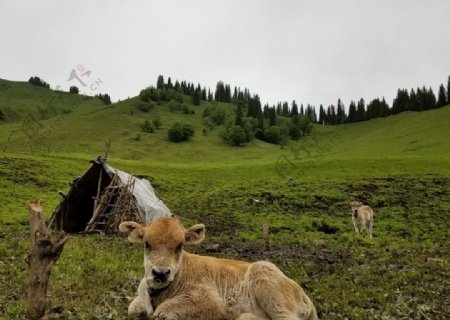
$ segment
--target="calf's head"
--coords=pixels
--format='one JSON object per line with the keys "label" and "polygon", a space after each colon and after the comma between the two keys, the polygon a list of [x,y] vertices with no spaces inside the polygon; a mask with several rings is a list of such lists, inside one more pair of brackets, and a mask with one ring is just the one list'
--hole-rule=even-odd
{"label": "calf's head", "polygon": [[122,232],[127,232],[129,241],[143,244],[144,248],[144,260],[145,276],[150,287],[157,289],[163,288],[169,285],[173,280],[180,267],[184,245],[201,243],[205,237],[205,226],[202,224],[198,224],[186,229],[184,228],[176,217],[163,217],[152,222],[146,227],[135,222],[129,221],[121,223],[118,229]]}
{"label": "calf's head", "polygon": [[356,201],[352,201],[350,204],[353,216],[356,218],[358,215],[358,208],[362,206],[363,204],[363,203]]}

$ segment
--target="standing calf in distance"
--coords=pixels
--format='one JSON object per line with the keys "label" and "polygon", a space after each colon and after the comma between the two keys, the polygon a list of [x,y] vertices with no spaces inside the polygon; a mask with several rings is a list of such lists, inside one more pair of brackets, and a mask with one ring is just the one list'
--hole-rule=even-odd
{"label": "standing calf in distance", "polygon": [[373,221],[373,210],[368,206],[362,203],[357,201],[350,202],[352,213],[352,219],[356,234],[361,234],[364,230],[367,231],[368,237],[372,239]]}
{"label": "standing calf in distance", "polygon": [[183,250],[185,244],[198,244],[205,239],[205,226],[201,224],[195,225],[186,230],[176,217],[164,217],[152,222],[146,227],[134,222],[124,222],[119,226],[120,231],[129,233],[128,239],[132,242],[144,243],[144,262],[145,274],[138,288],[138,295],[130,305],[128,311],[129,315],[135,315],[146,312],[148,316],[158,320],[312,320],[318,319],[315,306],[299,285],[287,277],[272,263],[262,261],[250,263],[191,254]]}

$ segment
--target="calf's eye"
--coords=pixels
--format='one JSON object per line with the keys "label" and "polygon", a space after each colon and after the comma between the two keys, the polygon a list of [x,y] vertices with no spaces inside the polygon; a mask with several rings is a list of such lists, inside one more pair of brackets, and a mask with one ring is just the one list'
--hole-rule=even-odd
{"label": "calf's eye", "polygon": [[150,252],[151,248],[150,243],[146,241],[145,240],[144,245],[145,250],[149,250]]}
{"label": "calf's eye", "polygon": [[183,244],[181,244],[177,246],[176,248],[176,252],[178,255],[181,251],[183,247]]}

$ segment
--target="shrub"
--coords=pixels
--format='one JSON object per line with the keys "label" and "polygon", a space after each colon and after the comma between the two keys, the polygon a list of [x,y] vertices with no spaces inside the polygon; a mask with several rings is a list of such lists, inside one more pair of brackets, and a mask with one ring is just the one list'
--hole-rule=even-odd
{"label": "shrub", "polygon": [[154,128],[152,124],[147,120],[145,120],[143,124],[142,123],[141,128],[143,132],[152,133],[154,132]]}
{"label": "shrub", "polygon": [[281,141],[281,127],[277,126],[271,126],[273,127],[269,127],[265,132],[264,137],[267,142],[277,144]]}
{"label": "shrub", "polygon": [[162,124],[162,122],[160,118],[158,117],[160,116],[156,116],[153,120],[152,122],[153,126],[157,129],[161,128]]}
{"label": "shrub", "polygon": [[215,105],[211,105],[207,107],[206,107],[204,111],[203,112],[203,116],[205,119],[205,123],[207,123],[214,126],[218,126],[225,123],[225,121],[227,117],[227,113],[225,109],[223,107]]}
{"label": "shrub", "polygon": [[27,81],[31,84],[37,86],[43,87],[49,89],[50,87],[50,85],[48,83],[36,76],[37,77],[29,77],[31,78]]}
{"label": "shrub", "polygon": [[142,101],[159,101],[160,97],[159,96],[159,90],[156,89],[152,87],[148,87],[150,88],[142,89],[139,95],[139,96]]}
{"label": "shrub", "polygon": [[264,140],[270,143],[277,144],[285,145],[287,141],[287,135],[288,133],[285,127],[277,126],[272,126],[265,130],[264,135]]}
{"label": "shrub", "polygon": [[175,122],[170,129],[169,128],[168,135],[169,141],[174,142],[178,142],[190,140],[188,139],[193,136],[195,132],[193,126],[191,125],[192,124]]}
{"label": "shrub", "polygon": [[186,114],[194,114],[195,112],[195,111],[190,109],[187,104],[183,103],[174,102],[170,102],[169,105],[169,110],[173,112],[176,112]]}
{"label": "shrub", "polygon": [[79,92],[79,88],[75,86],[70,86],[69,92],[71,93],[78,94]]}
{"label": "shrub", "polygon": [[296,115],[291,118],[291,122],[289,125],[289,135],[291,139],[296,140],[300,138],[301,136],[305,136],[307,134],[312,130],[312,124],[308,116],[302,115]]}
{"label": "shrub", "polygon": [[225,132],[222,137],[227,144],[238,146],[248,141],[246,131],[240,126],[235,125],[230,127],[225,131]]}
{"label": "shrub", "polygon": [[260,140],[264,140],[264,130],[259,128],[258,127],[255,131],[255,137]]}
{"label": "shrub", "polygon": [[193,126],[190,124],[186,123],[182,125],[183,131],[184,136],[188,138],[185,140],[187,140],[194,135],[195,131]]}
{"label": "shrub", "polygon": [[95,97],[101,100],[106,105],[107,105],[111,104],[111,100],[109,94],[100,94],[102,93],[95,95]]}
{"label": "shrub", "polygon": [[177,91],[173,89],[159,88],[160,89],[153,87],[149,87],[142,90],[141,91],[139,95],[141,100],[144,101],[152,101],[156,102],[163,101],[169,101],[173,100],[180,103],[184,101],[181,94]]}
{"label": "shrub", "polygon": [[140,111],[145,113],[149,112],[154,108],[155,104],[153,102],[150,102],[146,103],[141,103],[136,105],[136,108]]}
{"label": "shrub", "polygon": [[201,92],[200,90],[196,90],[192,93],[191,98],[191,100],[193,105],[200,105],[201,101]]}

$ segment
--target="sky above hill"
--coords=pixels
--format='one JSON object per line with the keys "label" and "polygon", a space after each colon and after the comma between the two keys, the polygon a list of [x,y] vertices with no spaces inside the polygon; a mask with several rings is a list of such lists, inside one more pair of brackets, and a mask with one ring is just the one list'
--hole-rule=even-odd
{"label": "sky above hill", "polygon": [[439,84],[446,82],[450,72],[450,56],[449,25],[450,0],[345,0],[164,0],[159,1],[81,0],[74,1],[26,0],[1,0],[0,5],[0,78],[15,80],[27,80],[31,76],[40,76],[52,86],[66,90],[74,84],[85,94],[109,93],[113,100],[136,96],[143,87],[155,84],[159,74],[180,80],[186,80],[213,88],[219,79],[234,86],[246,87],[260,95],[262,102],[293,101],[316,106],[334,104],[340,97],[346,106],[353,100],[363,97],[366,101],[384,96],[390,105],[398,88],[410,88],[424,85],[431,86],[436,94]]}

